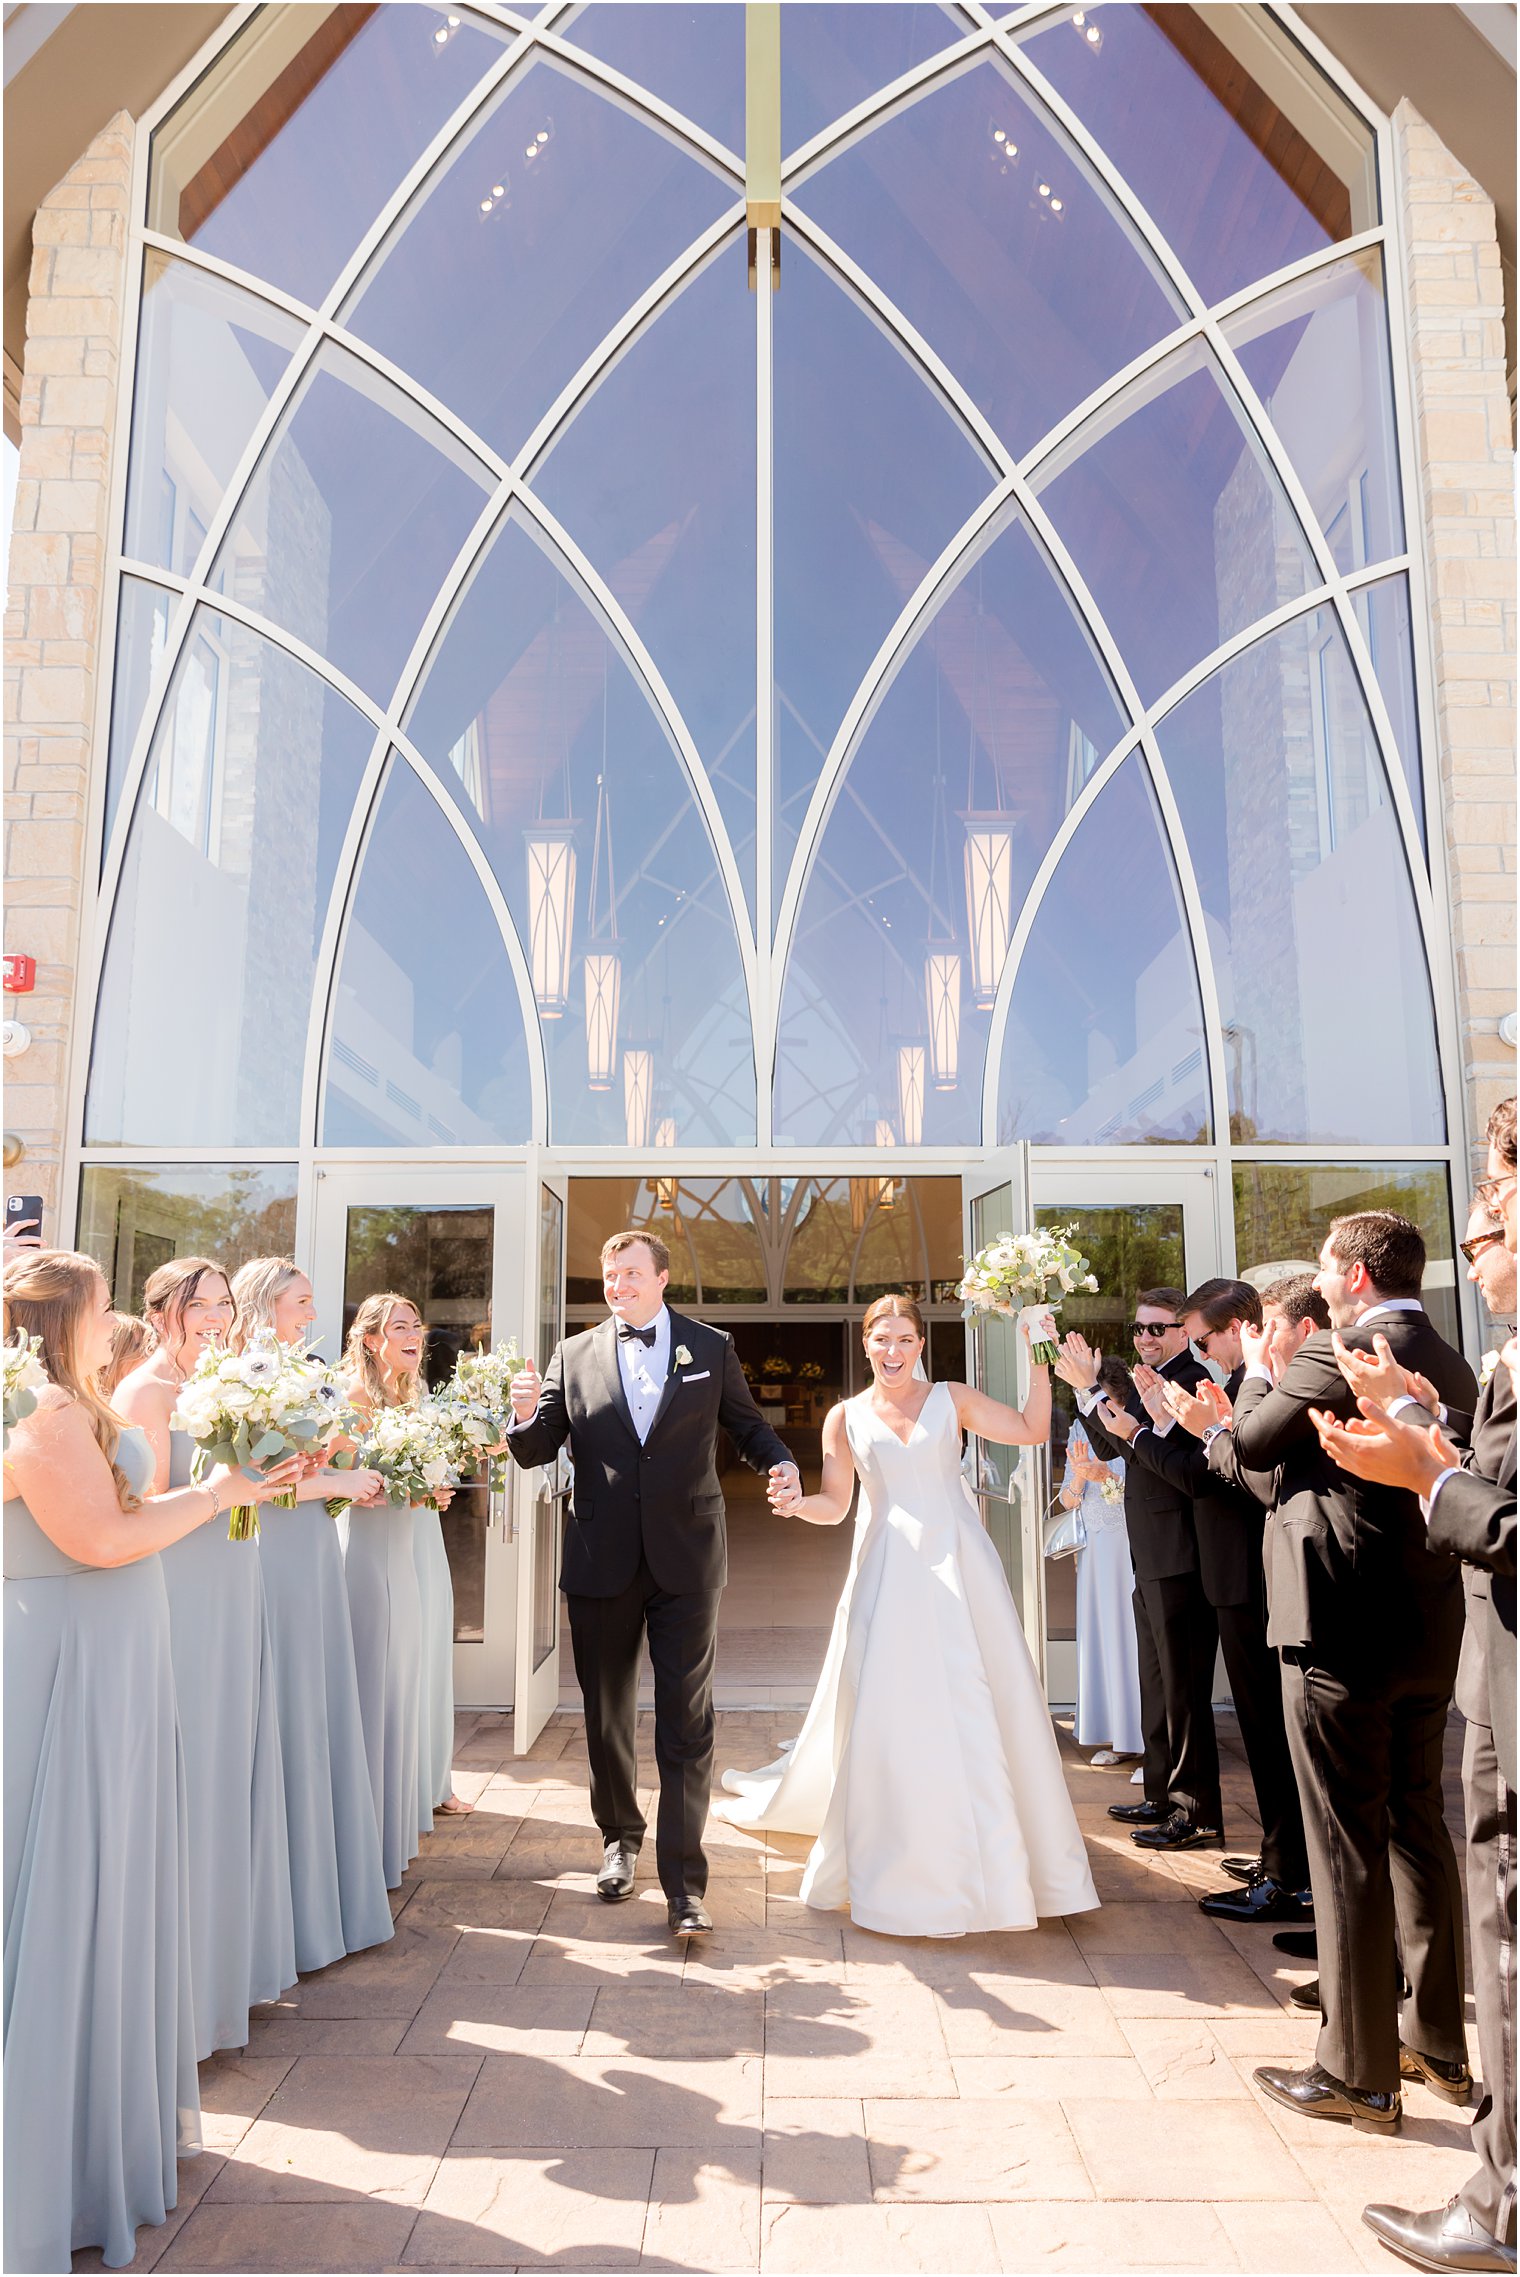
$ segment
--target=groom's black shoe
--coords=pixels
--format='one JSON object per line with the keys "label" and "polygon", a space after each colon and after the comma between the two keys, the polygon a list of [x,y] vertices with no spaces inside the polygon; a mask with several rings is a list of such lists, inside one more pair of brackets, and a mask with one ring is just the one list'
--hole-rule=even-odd
{"label": "groom's black shoe", "polygon": [[1270,1875],[1261,1873],[1243,1888],[1228,1889],[1208,1894],[1199,1899],[1200,1911],[1212,1917],[1247,1923],[1264,1922],[1308,1922],[1313,1920],[1312,1894],[1309,1890],[1291,1891]]}
{"label": "groom's black shoe", "polygon": [[1143,1801],[1138,1803],[1108,1806],[1107,1816],[1115,1820],[1129,1825],[1152,1826],[1164,1822],[1170,1814],[1169,1806],[1158,1805],[1149,1801]]}
{"label": "groom's black shoe", "polygon": [[1247,1884],[1255,1883],[1261,1876],[1263,1870],[1260,1856],[1226,1855],[1219,1861],[1221,1869],[1238,1881]]}
{"label": "groom's black shoe", "polygon": [[670,1905],[668,1909],[669,1926],[677,1937],[684,1938],[711,1934],[713,1926],[711,1918],[699,1899],[688,1897]]}
{"label": "groom's black shoe", "polygon": [[605,1902],[616,1903],[631,1898],[634,1892],[637,1853],[614,1837],[605,1842],[603,1868],[596,1882],[597,1896]]}
{"label": "groom's black shoe", "polygon": [[1139,1828],[1130,1838],[1136,1846],[1147,1850],[1168,1851],[1222,1844],[1223,1838],[1222,1827],[1201,1825],[1178,1809],[1157,1825]]}

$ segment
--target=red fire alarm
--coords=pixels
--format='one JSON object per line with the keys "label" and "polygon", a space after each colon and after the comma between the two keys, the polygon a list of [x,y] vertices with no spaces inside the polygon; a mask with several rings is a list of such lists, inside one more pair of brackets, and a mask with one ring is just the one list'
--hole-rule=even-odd
{"label": "red fire alarm", "polygon": [[36,966],[34,957],[21,953],[6,953],[3,960],[3,993],[20,996],[31,992],[35,989]]}

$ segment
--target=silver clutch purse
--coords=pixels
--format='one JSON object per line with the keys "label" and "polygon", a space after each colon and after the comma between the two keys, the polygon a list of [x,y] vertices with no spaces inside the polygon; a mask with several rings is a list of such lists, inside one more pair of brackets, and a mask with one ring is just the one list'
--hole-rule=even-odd
{"label": "silver clutch purse", "polygon": [[1087,1532],[1080,1505],[1069,1509],[1057,1504],[1046,1517],[1043,1534],[1043,1552],[1046,1559],[1062,1559],[1074,1555],[1086,1546]]}

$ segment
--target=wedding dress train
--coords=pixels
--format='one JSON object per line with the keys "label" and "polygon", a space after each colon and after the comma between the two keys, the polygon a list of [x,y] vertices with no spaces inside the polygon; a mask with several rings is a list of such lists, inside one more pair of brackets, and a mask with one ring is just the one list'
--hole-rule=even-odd
{"label": "wedding dress train", "polygon": [[735,1825],[815,1835],[800,1894],[814,1908],[848,1909],[857,1924],[887,1934],[933,1936],[1032,1928],[1040,1918],[1092,1910],[1099,1903],[1065,1784],[1050,1716],[1002,1568],[960,1472],[960,1437],[949,1389],[934,1384],[905,1444],[874,1411],[869,1391],[845,1403],[848,1443],[861,1484],[852,1559],[819,1683],[797,1741],[776,1763],[754,1773],[726,1772],[715,1814]]}

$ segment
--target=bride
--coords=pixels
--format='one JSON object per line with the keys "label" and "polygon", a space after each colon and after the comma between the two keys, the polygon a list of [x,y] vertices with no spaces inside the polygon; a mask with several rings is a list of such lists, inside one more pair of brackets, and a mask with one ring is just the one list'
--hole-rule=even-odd
{"label": "bride", "polygon": [[1099,1904],[1061,1768],[1050,1717],[1001,1564],[959,1470],[963,1429],[1004,1445],[1042,1443],[1049,1429],[1050,1377],[1035,1366],[1027,1408],[1015,1411],[964,1383],[928,1382],[920,1369],[925,1324],[911,1299],[889,1294],[870,1306],[862,1326],[872,1385],[831,1410],[824,1423],[822,1491],[809,1497],[778,1488],[771,1495],[776,1511],[826,1525],[845,1519],[858,1475],[861,1491],[851,1563],[816,1693],[796,1743],[773,1765],[754,1773],[725,1772],[723,1784],[736,1799],[717,1803],[714,1814],[736,1825],[815,1835],[800,1892],[810,1907],[849,1910],[857,1925],[893,1935],[934,1936],[1034,1928],[1038,1918],[1087,1911]]}

